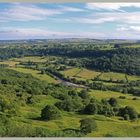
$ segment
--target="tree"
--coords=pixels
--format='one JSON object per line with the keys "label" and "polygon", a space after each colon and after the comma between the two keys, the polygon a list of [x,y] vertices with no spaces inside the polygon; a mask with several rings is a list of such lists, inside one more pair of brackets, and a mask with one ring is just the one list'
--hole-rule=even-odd
{"label": "tree", "polygon": [[41,110],[41,119],[46,120],[50,120],[55,119],[60,117],[60,114],[59,110],[56,106],[52,105],[47,105],[46,107]]}
{"label": "tree", "polygon": [[93,131],[95,131],[97,127],[97,125],[94,119],[92,118],[87,118],[80,120],[80,128],[81,132],[85,134],[90,133]]}
{"label": "tree", "polygon": [[125,114],[124,117],[125,120],[129,120],[130,118],[128,114]]}
{"label": "tree", "polygon": [[69,92],[68,90],[68,95],[71,96],[77,96],[77,94],[76,90],[70,90]]}
{"label": "tree", "polygon": [[41,70],[41,74],[45,74],[46,73],[45,70]]}
{"label": "tree", "polygon": [[114,48],[120,48],[120,44],[114,44]]}
{"label": "tree", "polygon": [[72,100],[73,99],[67,99],[62,101],[56,102],[55,106],[56,106],[61,110],[68,111],[69,112],[74,111],[74,106]]}
{"label": "tree", "polygon": [[116,98],[110,98],[108,101],[111,106],[116,106],[117,105],[117,101]]}
{"label": "tree", "polygon": [[94,103],[90,103],[85,107],[84,112],[84,113],[89,114],[96,114],[98,112],[98,108],[96,104]]}
{"label": "tree", "polygon": [[130,120],[134,120],[138,118],[138,114],[133,107],[127,106],[123,108],[120,108],[119,113],[119,115],[125,118],[125,119],[128,118],[128,115]]}
{"label": "tree", "polygon": [[56,105],[60,110],[64,110],[69,112],[74,111],[78,111],[82,109],[83,108],[82,99],[81,101],[80,97],[76,97],[74,98],[69,98],[55,103],[55,107]]}
{"label": "tree", "polygon": [[79,96],[83,99],[88,99],[89,97],[89,95],[87,91],[86,90],[82,90],[79,94]]}

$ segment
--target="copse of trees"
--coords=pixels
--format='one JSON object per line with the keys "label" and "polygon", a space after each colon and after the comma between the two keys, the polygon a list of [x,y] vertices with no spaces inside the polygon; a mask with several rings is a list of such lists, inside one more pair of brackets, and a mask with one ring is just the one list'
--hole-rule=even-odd
{"label": "copse of trees", "polygon": [[138,114],[134,108],[129,106],[125,106],[127,107],[121,108],[119,109],[119,113],[117,113],[125,119],[128,120],[131,119],[129,120],[134,120],[138,118]]}
{"label": "copse of trees", "polygon": [[43,94],[45,90],[45,89],[48,85],[47,83],[39,80],[35,78],[31,75],[29,74],[25,74],[4,68],[0,68],[0,84],[8,86],[13,86],[12,90],[15,90],[15,93],[20,92],[26,92],[30,94]]}
{"label": "copse of trees", "polygon": [[134,108],[128,106],[124,107],[123,108],[118,106],[117,100],[115,98],[111,98],[109,99],[104,99],[100,102],[95,100],[94,101],[90,101],[89,104],[86,105],[81,112],[81,113],[86,114],[92,115],[97,114],[99,114],[104,115],[109,117],[112,116],[120,116],[124,118],[125,120],[127,117],[127,121],[129,117],[130,120],[134,120],[137,119],[138,115],[138,114],[135,110]]}
{"label": "copse of trees", "polygon": [[55,107],[56,105],[60,110],[69,111],[67,112],[77,111],[81,110],[83,107],[82,99],[76,96],[76,97],[69,96],[63,100],[60,101],[55,103]]}

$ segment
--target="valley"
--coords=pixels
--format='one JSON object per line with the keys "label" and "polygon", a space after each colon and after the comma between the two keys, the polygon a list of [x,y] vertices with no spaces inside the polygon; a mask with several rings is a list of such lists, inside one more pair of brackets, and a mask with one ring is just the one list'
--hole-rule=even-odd
{"label": "valley", "polygon": [[[27,136],[32,137],[110,137],[140,137],[140,63],[140,44],[136,42],[125,41],[124,43],[114,40],[107,41],[103,40],[99,41],[94,40],[90,41],[74,40],[68,42],[64,40],[61,41],[53,40],[48,43],[45,39],[42,43],[35,41],[31,42],[12,42],[12,47],[9,42],[7,43],[1,44],[0,51],[0,115],[1,119],[0,124],[0,136],[19,136],[23,137]],[[81,128],[81,121],[88,118],[93,119],[96,124],[96,129],[91,131],[83,131]],[[115,48],[118,43],[119,47]]]}

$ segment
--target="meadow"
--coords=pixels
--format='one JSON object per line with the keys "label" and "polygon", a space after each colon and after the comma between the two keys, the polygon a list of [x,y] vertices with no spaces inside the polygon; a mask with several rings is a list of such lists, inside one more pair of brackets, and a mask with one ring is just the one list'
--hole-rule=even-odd
{"label": "meadow", "polygon": [[15,70],[19,72],[31,74],[33,76],[41,80],[45,81],[49,83],[57,83],[57,81],[53,78],[46,74],[45,75],[41,75],[40,71],[30,69],[24,68],[19,68],[11,67],[13,68],[9,68]]}
{"label": "meadow", "polygon": [[85,80],[90,80],[96,78],[98,75],[98,78],[102,79],[100,80],[105,80],[107,81],[111,79],[115,81],[120,80],[126,80],[126,76],[125,78],[126,75],[129,81],[131,81],[140,80],[140,76],[128,75],[123,73],[109,72],[102,72],[91,70],[86,69],[82,68],[70,68],[70,69],[62,71],[60,72],[67,76],[72,77],[79,78]]}

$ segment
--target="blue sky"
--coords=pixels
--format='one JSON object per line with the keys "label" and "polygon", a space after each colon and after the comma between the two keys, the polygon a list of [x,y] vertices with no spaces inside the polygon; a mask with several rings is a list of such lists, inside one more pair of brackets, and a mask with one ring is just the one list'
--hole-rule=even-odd
{"label": "blue sky", "polygon": [[0,40],[7,39],[35,39],[58,38],[85,38],[106,39],[140,39],[140,3],[55,3],[57,4],[51,3],[0,3]]}

